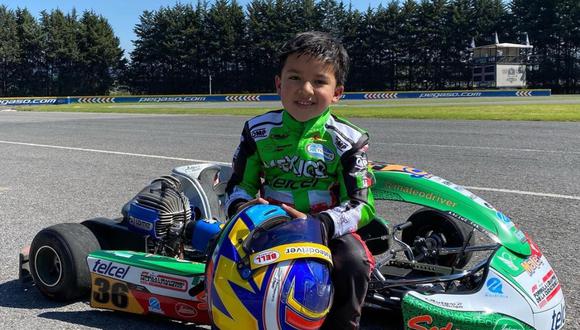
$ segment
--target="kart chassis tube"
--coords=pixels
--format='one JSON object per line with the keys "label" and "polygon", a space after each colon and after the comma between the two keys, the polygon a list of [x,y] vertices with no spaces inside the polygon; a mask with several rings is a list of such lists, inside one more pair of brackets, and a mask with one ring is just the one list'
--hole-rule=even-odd
{"label": "kart chassis tube", "polygon": [[[469,270],[465,270],[461,272],[447,275],[426,277],[411,279],[405,279],[389,280],[384,277],[376,267],[373,271],[373,275],[377,277],[378,281],[371,281],[369,288],[374,289],[384,289],[403,286],[439,282],[448,282],[458,280],[474,274],[490,263],[491,258],[482,260]],[[421,265],[420,263],[414,262],[408,262],[411,269],[414,265]]]}

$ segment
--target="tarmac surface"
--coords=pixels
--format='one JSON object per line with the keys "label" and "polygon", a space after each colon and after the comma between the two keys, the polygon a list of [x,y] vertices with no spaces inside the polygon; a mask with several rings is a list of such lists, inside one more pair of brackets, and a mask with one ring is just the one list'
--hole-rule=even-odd
{"label": "tarmac surface", "polygon": [[[34,287],[18,282],[18,251],[29,243],[39,230],[50,225],[63,222],[76,222],[95,217],[118,217],[121,206],[154,178],[168,173],[174,167],[199,161],[229,162],[236,147],[245,117],[232,116],[148,115],[74,113],[0,112],[0,232],[2,236],[2,253],[0,257],[0,318],[4,329],[133,329],[196,328],[164,320],[91,309],[85,300],[67,305],[46,300]],[[580,328],[580,263],[578,245],[580,194],[580,123],[471,121],[391,120],[364,119],[352,121],[371,132],[370,159],[411,165],[467,187],[513,219],[520,229],[529,233],[549,260],[560,280],[567,303],[567,330]],[[363,319],[364,329],[400,328],[400,317],[366,310]],[[402,221],[397,210],[379,208],[381,215],[394,221]]]}

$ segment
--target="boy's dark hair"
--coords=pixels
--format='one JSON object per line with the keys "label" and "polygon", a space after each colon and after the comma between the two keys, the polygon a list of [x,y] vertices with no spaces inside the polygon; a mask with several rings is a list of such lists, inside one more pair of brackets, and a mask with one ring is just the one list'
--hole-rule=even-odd
{"label": "boy's dark hair", "polygon": [[280,71],[282,71],[288,57],[293,54],[302,55],[309,55],[323,62],[333,65],[335,77],[339,86],[344,86],[349,67],[349,57],[347,51],[340,42],[327,33],[316,31],[310,31],[297,34],[295,37],[288,41],[280,48],[278,57],[280,66]]}

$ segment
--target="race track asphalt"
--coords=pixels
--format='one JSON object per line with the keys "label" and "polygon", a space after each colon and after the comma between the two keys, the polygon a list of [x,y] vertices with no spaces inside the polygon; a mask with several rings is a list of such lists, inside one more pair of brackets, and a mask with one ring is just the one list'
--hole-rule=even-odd
{"label": "race track asphalt", "polygon": [[[21,284],[17,278],[18,253],[21,247],[29,245],[35,234],[44,227],[61,222],[77,222],[94,217],[115,217],[119,215],[120,207],[156,176],[168,174],[173,167],[198,161],[229,162],[238,141],[244,118],[231,116],[201,116],[12,112],[0,112],[0,228],[2,247],[0,258],[0,320],[4,329],[75,329],[79,328],[128,329],[196,328],[161,320],[90,309],[86,301],[69,304],[60,304],[47,300],[28,284]],[[367,129],[371,135],[370,159],[415,166],[459,184],[466,186],[512,218],[520,228],[532,236],[556,271],[567,299],[567,330],[580,328],[580,287],[578,245],[580,202],[580,123],[468,121],[398,120],[365,119],[352,121]],[[375,323],[397,324],[396,316],[368,312],[364,329],[380,328]],[[399,222],[397,211],[379,208],[382,216]]]}

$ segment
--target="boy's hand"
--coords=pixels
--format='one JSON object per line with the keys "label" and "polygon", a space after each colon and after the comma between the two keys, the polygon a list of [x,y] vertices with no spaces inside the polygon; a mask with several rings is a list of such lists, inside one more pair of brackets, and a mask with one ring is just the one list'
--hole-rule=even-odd
{"label": "boy's hand", "polygon": [[297,218],[306,219],[308,215],[295,209],[285,204],[281,204],[281,207],[293,218]]}
{"label": "boy's hand", "polygon": [[270,203],[266,200],[260,197],[246,202],[237,207],[237,209],[236,213],[249,206],[259,204],[268,204]]}
{"label": "boy's hand", "polygon": [[334,225],[331,218],[327,216],[321,215],[314,216],[306,214],[295,209],[285,204],[281,204],[281,206],[292,218],[297,219],[310,219],[319,221],[321,225],[321,229],[323,230],[323,236],[324,244],[327,245],[330,238],[332,238],[334,231]]}

